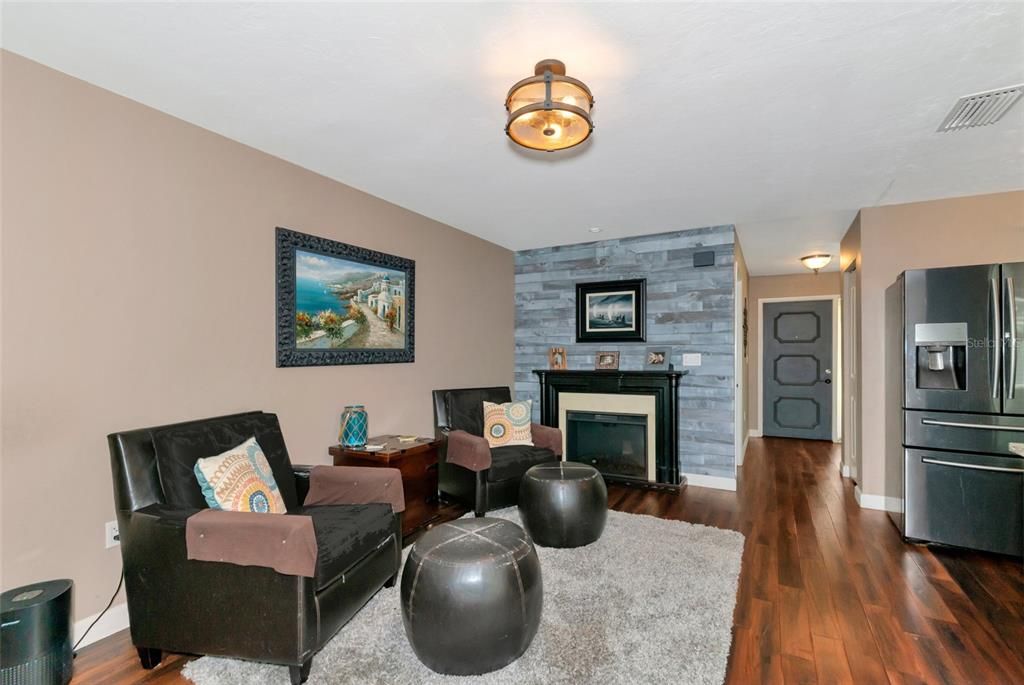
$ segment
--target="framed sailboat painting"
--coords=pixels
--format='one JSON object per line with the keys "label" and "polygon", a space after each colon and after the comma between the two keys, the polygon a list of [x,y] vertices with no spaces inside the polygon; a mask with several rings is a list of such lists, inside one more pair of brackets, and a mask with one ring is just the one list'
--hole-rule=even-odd
{"label": "framed sailboat painting", "polygon": [[646,279],[629,280],[588,283],[578,283],[576,287],[576,342],[645,342],[645,313]]}

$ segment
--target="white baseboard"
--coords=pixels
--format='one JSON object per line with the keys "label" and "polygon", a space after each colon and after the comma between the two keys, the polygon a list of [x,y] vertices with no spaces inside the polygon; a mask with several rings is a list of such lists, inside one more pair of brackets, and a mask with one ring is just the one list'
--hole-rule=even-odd
{"label": "white baseboard", "polygon": [[[111,607],[109,611],[98,621],[82,642],[79,648],[87,646],[97,641],[129,627],[129,620],[127,604],[123,603]],[[97,613],[75,622],[73,627],[74,641],[77,642],[99,614]]]}
{"label": "white baseboard", "polygon": [[731,491],[736,491],[737,487],[736,479],[702,474],[697,474],[683,473],[687,480],[687,485]]}
{"label": "white baseboard", "polygon": [[762,437],[762,433],[761,429],[750,428],[748,432],[748,437],[758,438]]}
{"label": "white baseboard", "polygon": [[842,477],[847,478],[851,478],[851,471],[850,466],[846,464],[842,464],[841,469],[841,473]]}
{"label": "white baseboard", "polygon": [[863,508],[884,511],[899,511],[900,503],[898,499],[879,495],[864,494],[859,484],[854,487],[855,498],[859,506]]}

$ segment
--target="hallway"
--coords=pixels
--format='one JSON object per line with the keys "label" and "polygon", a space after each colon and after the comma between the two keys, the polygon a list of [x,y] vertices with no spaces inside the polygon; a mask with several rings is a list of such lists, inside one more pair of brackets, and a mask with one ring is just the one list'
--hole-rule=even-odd
{"label": "hallway", "polygon": [[[727,682],[746,685],[754,683],[1005,683],[1024,682],[1024,579],[1019,560],[945,549],[937,550],[903,544],[884,512],[860,509],[854,501],[852,483],[839,477],[839,446],[828,442],[769,438],[750,441],[737,493],[694,487],[686,488],[681,495],[621,486],[609,487],[609,505],[617,510],[740,530],[747,536]],[[143,671],[125,630],[83,650],[77,662],[75,683],[188,683],[178,672],[188,657],[169,655],[156,671]]]}

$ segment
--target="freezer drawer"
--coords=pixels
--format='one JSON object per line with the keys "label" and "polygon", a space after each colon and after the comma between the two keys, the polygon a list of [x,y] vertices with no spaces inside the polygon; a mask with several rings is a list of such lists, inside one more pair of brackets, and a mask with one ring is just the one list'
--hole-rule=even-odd
{"label": "freezer drawer", "polygon": [[1024,459],[1017,457],[1002,457],[916,449],[906,449],[905,454],[905,522],[904,535],[909,538],[1005,554],[1020,556],[1024,545]]}
{"label": "freezer drawer", "polygon": [[1015,456],[1010,444],[1020,444],[1024,450],[1024,417],[1018,416],[966,414],[909,410],[904,412],[904,445],[911,447]]}

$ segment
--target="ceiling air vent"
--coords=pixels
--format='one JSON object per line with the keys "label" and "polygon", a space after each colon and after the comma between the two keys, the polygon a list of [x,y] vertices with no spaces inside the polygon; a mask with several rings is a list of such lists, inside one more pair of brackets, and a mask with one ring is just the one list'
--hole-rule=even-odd
{"label": "ceiling air vent", "polygon": [[960,97],[937,130],[939,132],[950,131],[996,123],[1024,94],[1024,84],[996,89]]}

